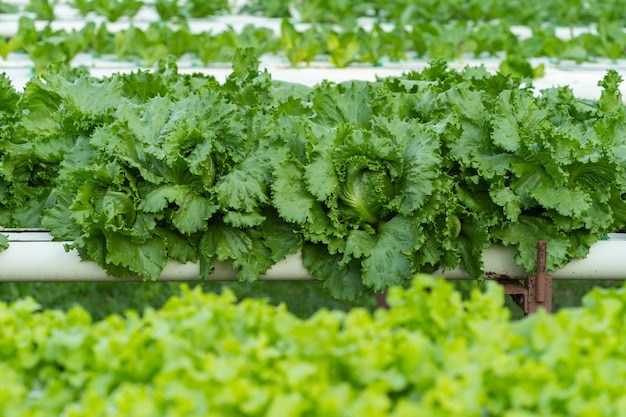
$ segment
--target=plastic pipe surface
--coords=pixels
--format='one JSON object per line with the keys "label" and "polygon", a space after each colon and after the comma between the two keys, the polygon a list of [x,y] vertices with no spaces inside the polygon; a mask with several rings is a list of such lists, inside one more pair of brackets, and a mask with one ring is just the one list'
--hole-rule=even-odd
{"label": "plastic pipe surface", "polygon": [[[548,275],[557,280],[626,280],[626,234],[620,233],[609,234],[607,240],[601,240],[592,245],[588,254],[585,258],[571,261],[564,267],[556,271],[548,271]],[[523,280],[529,273],[514,263],[515,250],[512,248],[495,245],[483,253],[483,260],[486,277],[500,276]],[[438,270],[434,274],[443,276],[449,279],[470,279],[470,276],[463,270],[459,268],[452,270]],[[547,245],[547,253],[549,254],[551,248]]]}
{"label": "plastic pipe surface", "polygon": [[[8,282],[29,281],[139,281],[142,277],[119,278],[108,275],[95,261],[83,261],[75,250],[65,251],[66,242],[54,242],[48,232],[27,230],[10,232],[0,231],[9,237],[10,247],[0,253],[0,281]],[[572,261],[560,270],[547,273],[554,279],[597,279],[626,280],[626,234],[611,234],[608,239],[595,242],[586,258]],[[486,277],[507,277],[515,279],[524,279],[529,274],[514,262],[515,249],[498,245],[494,245],[483,253],[483,260]],[[295,254],[274,265],[261,279],[268,280],[308,280],[313,278],[303,265],[300,254]],[[199,264],[170,261],[159,279],[165,281],[193,281],[199,278]],[[236,273],[226,262],[214,262],[215,272],[205,280],[236,280]],[[449,279],[472,279],[461,267],[451,270],[437,270],[433,274]],[[547,251],[549,255],[550,249],[548,244]]]}
{"label": "plastic pipe surface", "polygon": [[[83,261],[76,250],[66,251],[65,246],[68,242],[54,242],[48,232],[28,231],[3,233],[9,237],[9,248],[0,253],[0,282],[79,281],[142,281],[141,276],[120,278],[109,275],[95,261]],[[268,280],[293,280],[314,279],[302,265],[300,254],[287,256],[287,259],[274,265],[261,279]],[[188,263],[184,264],[170,260],[159,279],[163,281],[193,281],[199,279],[200,270],[198,263]],[[216,281],[236,280],[236,273],[226,262],[214,262],[214,273],[205,279]]]}

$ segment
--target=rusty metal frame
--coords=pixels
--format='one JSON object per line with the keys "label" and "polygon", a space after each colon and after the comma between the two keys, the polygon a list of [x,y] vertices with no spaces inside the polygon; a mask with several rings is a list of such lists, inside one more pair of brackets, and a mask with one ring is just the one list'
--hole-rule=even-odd
{"label": "rusty metal frame", "polygon": [[546,241],[537,241],[537,260],[536,275],[528,275],[525,280],[515,280],[504,277],[492,277],[504,287],[505,293],[509,295],[516,304],[521,308],[525,316],[534,313],[540,308],[544,308],[548,313],[552,313],[552,277],[546,274],[546,264],[547,254]]}
{"label": "rusty metal frame", "polygon": [[[485,278],[494,280],[503,286],[505,292],[522,310],[525,316],[534,313],[540,308],[544,308],[548,313],[552,313],[552,277],[547,274],[546,262],[547,258],[547,252],[546,241],[537,241],[537,260],[536,275],[529,275],[524,279],[513,279],[505,276],[487,272]],[[378,308],[389,309],[386,298],[387,291],[376,294]]]}

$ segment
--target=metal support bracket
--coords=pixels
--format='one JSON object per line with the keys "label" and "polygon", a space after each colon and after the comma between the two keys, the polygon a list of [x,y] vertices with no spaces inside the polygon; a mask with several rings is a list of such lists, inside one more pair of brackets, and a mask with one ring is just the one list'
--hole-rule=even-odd
{"label": "metal support bracket", "polygon": [[377,308],[384,309],[388,310],[390,307],[388,303],[387,302],[387,291],[385,291],[380,293],[376,293],[377,304]]}
{"label": "metal support bracket", "polygon": [[542,306],[548,313],[552,313],[552,277],[546,274],[546,266],[547,250],[545,241],[539,241],[537,244],[537,262],[536,275],[528,275],[523,284],[516,280],[505,278],[495,278],[504,288],[506,294],[510,295],[513,301],[521,308],[525,316],[534,313]]}

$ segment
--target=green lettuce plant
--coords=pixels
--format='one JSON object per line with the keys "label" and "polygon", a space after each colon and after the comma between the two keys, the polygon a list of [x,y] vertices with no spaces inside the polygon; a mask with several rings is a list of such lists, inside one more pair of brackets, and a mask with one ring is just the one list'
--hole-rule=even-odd
{"label": "green lettuce plant", "polygon": [[445,280],[419,275],[406,290],[396,286],[388,292],[389,310],[369,311],[357,308],[344,312],[322,309],[306,320],[295,317],[282,306],[274,307],[261,300],[237,300],[229,290],[219,295],[203,293],[200,287],[184,289],[158,310],[132,311],[95,321],[79,305],[67,311],[43,310],[34,299],[23,299],[10,304],[0,303],[0,368],[4,381],[0,388],[0,414],[5,415],[110,415],[148,413],[153,416],[268,415],[380,416],[407,417],[418,415],[474,416],[589,415],[619,416],[625,402],[621,381],[626,369],[626,358],[623,347],[623,326],[626,310],[625,289],[595,290],[586,296],[580,308],[564,309],[552,316],[542,311],[518,321],[510,321],[509,310],[502,307],[503,289],[492,281],[482,290],[474,289],[466,300]]}

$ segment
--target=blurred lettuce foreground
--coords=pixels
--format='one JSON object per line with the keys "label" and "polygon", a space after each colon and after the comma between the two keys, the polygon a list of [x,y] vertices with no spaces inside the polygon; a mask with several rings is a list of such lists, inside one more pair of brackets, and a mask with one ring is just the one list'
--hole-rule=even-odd
{"label": "blurred lettuce foreground", "polygon": [[542,312],[518,321],[509,321],[509,311],[502,307],[504,295],[497,283],[487,283],[484,291],[476,290],[466,300],[446,281],[419,274],[408,289],[391,288],[388,298],[391,309],[372,312],[359,308],[346,312],[322,309],[308,319],[297,318],[281,306],[272,306],[261,300],[237,300],[230,290],[218,295],[187,288],[159,309],[146,309],[141,316],[133,311],[96,321],[80,306],[66,312],[43,310],[32,297],[0,306],[0,370],[5,379],[0,389],[0,414],[7,416],[115,416],[119,415],[252,416],[410,416],[422,415],[471,416],[570,416],[577,415],[620,416],[626,408],[626,397],[622,384],[626,371],[623,326],[626,315],[625,289],[595,290],[587,295],[581,308],[564,309],[552,316]]}

